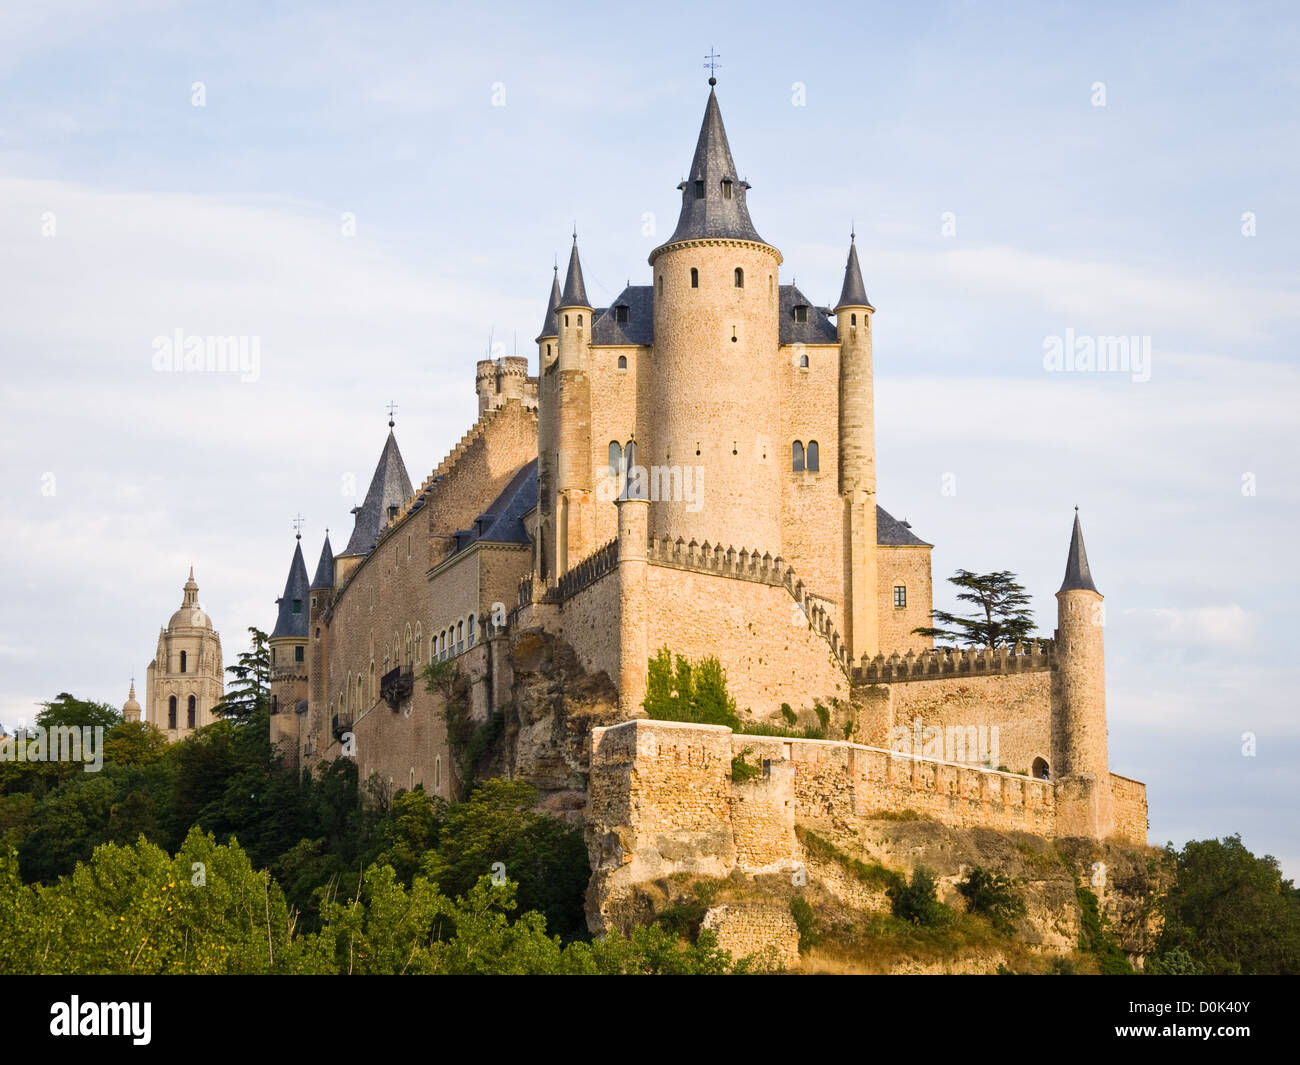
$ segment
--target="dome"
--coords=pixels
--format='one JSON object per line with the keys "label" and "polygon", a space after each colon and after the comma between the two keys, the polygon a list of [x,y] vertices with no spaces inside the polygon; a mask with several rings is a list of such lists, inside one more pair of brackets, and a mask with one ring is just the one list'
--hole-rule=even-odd
{"label": "dome", "polygon": [[132,680],[128,698],[123,707],[123,711],[124,715],[134,711],[138,715],[141,710],[141,706],[135,696],[134,685]]}
{"label": "dome", "polygon": [[171,617],[167,626],[169,632],[182,628],[197,628],[211,630],[212,626],[210,619],[200,606],[197,599],[198,586],[194,578],[193,567],[191,567],[188,578],[183,588],[183,600],[181,606]]}

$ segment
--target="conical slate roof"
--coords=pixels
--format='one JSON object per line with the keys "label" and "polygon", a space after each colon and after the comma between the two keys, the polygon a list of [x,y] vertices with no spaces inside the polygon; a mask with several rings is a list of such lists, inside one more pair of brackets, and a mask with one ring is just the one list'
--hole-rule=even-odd
{"label": "conical slate roof", "polygon": [[315,575],[310,586],[311,590],[332,588],[334,584],[334,577],[333,554],[329,538],[327,533],[322,549]]}
{"label": "conical slate roof", "polygon": [[1065,576],[1060,591],[1077,590],[1082,589],[1100,594],[1094,584],[1091,576],[1078,514],[1076,510]]}
{"label": "conical slate roof", "polygon": [[871,307],[866,293],[862,274],[856,250],[855,240],[851,239],[842,291],[836,307],[855,306]]}
{"label": "conical slate roof", "polygon": [[557,309],[561,304],[561,292],[558,280],[558,266],[554,272],[547,310],[542,329],[537,338],[539,340],[545,337],[558,337],[558,322]]}
{"label": "conical slate roof", "polygon": [[746,196],[750,184],[740,180],[731,152],[715,92],[711,88],[695,151],[686,180],[680,186],[683,198],[678,224],[667,243],[704,238],[741,239],[765,243],[754,228],[747,209]]}
{"label": "conical slate roof", "polygon": [[388,519],[390,507],[399,507],[411,497],[413,490],[393,433],[390,429],[383,451],[361,506],[354,508],[355,526],[343,555],[368,555],[377,542],[380,533]]}
{"label": "conical slate roof", "polygon": [[308,576],[299,541],[298,540],[283,594],[276,602],[278,606],[277,621],[270,638],[291,637],[306,637],[308,633],[308,616],[306,605],[308,586]]}
{"label": "conical slate roof", "polygon": [[564,286],[560,301],[556,306],[575,307],[591,307],[585,288],[575,235]]}

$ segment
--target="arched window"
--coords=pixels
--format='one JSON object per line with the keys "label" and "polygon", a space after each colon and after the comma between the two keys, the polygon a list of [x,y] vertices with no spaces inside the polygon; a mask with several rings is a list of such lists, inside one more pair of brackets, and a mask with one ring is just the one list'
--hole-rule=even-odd
{"label": "arched window", "polygon": [[468,619],[468,646],[473,647],[475,642],[475,616],[471,614]]}
{"label": "arched window", "polygon": [[440,793],[441,787],[441,761],[440,756],[435,757],[434,778],[434,787],[436,793]]}
{"label": "arched window", "polygon": [[193,695],[189,695],[187,705],[187,727],[193,730],[196,726],[196,697]]}
{"label": "arched window", "polygon": [[369,666],[369,688],[368,695],[370,704],[373,704],[376,698],[376,691],[375,680],[376,674],[374,661],[372,660]]}
{"label": "arched window", "polygon": [[422,625],[417,622],[414,638],[413,649],[413,654],[419,654],[423,646]]}
{"label": "arched window", "polygon": [[577,317],[577,324],[580,329],[583,325],[583,315],[579,314]]}
{"label": "arched window", "polygon": [[409,624],[406,628],[404,644],[404,663],[409,665],[412,660],[412,636]]}
{"label": "arched window", "polygon": [[464,622],[462,621],[457,623],[457,654],[462,653],[464,649]]}
{"label": "arched window", "polygon": [[615,441],[611,441],[608,447],[608,467],[611,472],[611,476],[619,479],[622,475],[622,463],[623,459],[622,448],[619,442]]}
{"label": "arched window", "polygon": [[659,297],[663,297],[663,275],[661,274],[657,277],[658,293]]}
{"label": "arched window", "polygon": [[809,357],[806,351],[800,353],[800,359],[799,364],[801,368],[808,368],[810,364],[809,361]]}
{"label": "arched window", "polygon": [[620,355],[617,361],[617,368],[621,370],[626,370],[628,365],[626,356]]}
{"label": "arched window", "polygon": [[437,636],[431,634],[428,652],[428,662],[431,664],[436,661],[437,643]]}
{"label": "arched window", "polygon": [[806,448],[806,469],[815,472],[819,471],[819,450],[817,441],[809,441]]}
{"label": "arched window", "polygon": [[697,268],[692,267],[690,272],[691,282],[691,288],[699,288],[699,273]]}
{"label": "arched window", "polygon": [[183,673],[187,672],[187,652],[183,650],[180,653],[180,672]]}
{"label": "arched window", "polygon": [[569,325],[569,315],[565,313],[564,318],[564,324],[567,328]]}
{"label": "arched window", "polygon": [[856,313],[851,313],[851,325],[854,326],[857,324]]}
{"label": "arched window", "polygon": [[1036,757],[1032,764],[1031,774],[1035,779],[1050,780],[1050,771],[1048,762],[1041,757]]}
{"label": "arched window", "polygon": [[356,684],[356,703],[358,712],[365,708],[366,705],[362,674],[358,674]]}
{"label": "arched window", "polygon": [[168,703],[168,728],[174,730],[177,726],[177,698],[170,695]]}
{"label": "arched window", "polygon": [[737,267],[734,271],[734,282],[736,288],[744,288],[744,274],[742,268]]}
{"label": "arched window", "polygon": [[803,445],[800,441],[796,440],[792,446],[792,470],[796,472],[803,471],[805,467],[805,457]]}

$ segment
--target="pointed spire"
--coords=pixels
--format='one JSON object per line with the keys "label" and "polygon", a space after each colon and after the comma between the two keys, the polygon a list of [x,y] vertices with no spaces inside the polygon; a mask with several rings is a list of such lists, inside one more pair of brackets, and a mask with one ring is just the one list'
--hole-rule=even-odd
{"label": "pointed spire", "polygon": [[577,245],[576,228],[565,282],[558,306],[573,307],[591,307],[585,288]]}
{"label": "pointed spire", "polygon": [[867,296],[858,257],[856,250],[855,233],[851,233],[851,242],[847,260],[842,291],[836,309],[851,306],[872,308]]}
{"label": "pointed spire", "polygon": [[183,587],[183,593],[182,608],[195,606],[197,602],[198,585],[195,580],[193,566],[191,565],[188,577]]}
{"label": "pointed spire", "polygon": [[283,594],[276,602],[279,608],[275,627],[270,634],[271,638],[290,637],[306,637],[308,633],[308,617],[306,602],[309,582],[300,540],[296,540],[294,553]]}
{"label": "pointed spire", "polygon": [[362,504],[353,511],[355,518],[354,530],[343,553],[344,556],[366,556],[374,548],[380,534],[392,515],[413,495],[413,489],[392,430],[390,429],[377,466]]}
{"label": "pointed spire", "polygon": [[1091,576],[1082,533],[1077,506],[1067,562],[1067,567],[1063,583],[1058,593],[1071,590],[1086,590],[1100,594],[1094,584]]}
{"label": "pointed spire", "polygon": [[333,555],[327,528],[325,538],[316,570],[315,575],[310,587],[311,590],[332,588],[334,584],[334,574]]}
{"label": "pointed spire", "polygon": [[547,337],[558,337],[558,321],[557,310],[561,303],[561,291],[558,280],[558,263],[553,268],[553,277],[551,289],[548,301],[548,307],[541,332],[536,340],[540,340]]}
{"label": "pointed spire", "polygon": [[701,238],[731,238],[766,243],[754,229],[746,204],[748,182],[741,180],[732,156],[715,91],[711,87],[694,155],[686,179],[679,185],[683,198],[678,224],[668,243]]}

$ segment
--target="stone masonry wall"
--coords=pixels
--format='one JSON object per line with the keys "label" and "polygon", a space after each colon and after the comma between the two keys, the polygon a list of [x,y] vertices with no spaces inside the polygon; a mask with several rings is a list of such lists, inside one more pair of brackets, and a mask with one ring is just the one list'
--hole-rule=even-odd
{"label": "stone masonry wall", "polygon": [[1113,801],[1115,834],[1126,841],[1142,844],[1147,843],[1147,817],[1148,811],[1145,784],[1111,773],[1110,782]]}

